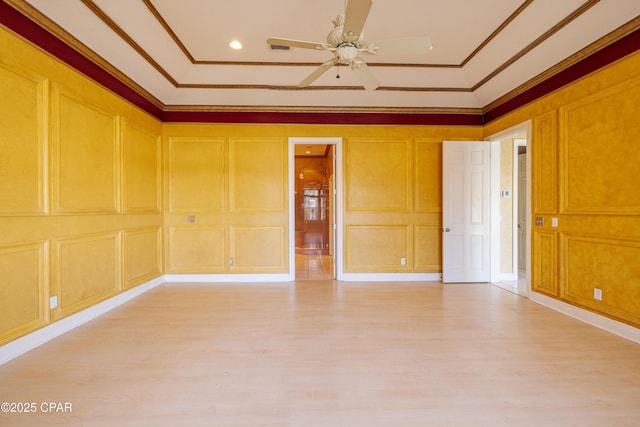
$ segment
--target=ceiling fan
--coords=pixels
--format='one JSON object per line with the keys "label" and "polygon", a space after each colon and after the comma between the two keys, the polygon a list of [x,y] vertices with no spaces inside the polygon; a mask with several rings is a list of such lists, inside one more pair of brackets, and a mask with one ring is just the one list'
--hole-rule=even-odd
{"label": "ceiling fan", "polygon": [[333,51],[334,57],[321,65],[302,81],[298,85],[298,87],[307,87],[332,67],[339,64],[347,65],[352,69],[363,86],[367,90],[375,90],[379,85],[378,81],[362,58],[357,55],[361,53],[420,54],[429,52],[433,47],[430,38],[425,36],[398,38],[372,42],[368,41],[362,31],[374,0],[347,0],[345,14],[339,14],[333,22],[334,27],[327,36],[327,43],[322,43],[276,38],[268,38],[267,43],[274,49],[292,47]]}

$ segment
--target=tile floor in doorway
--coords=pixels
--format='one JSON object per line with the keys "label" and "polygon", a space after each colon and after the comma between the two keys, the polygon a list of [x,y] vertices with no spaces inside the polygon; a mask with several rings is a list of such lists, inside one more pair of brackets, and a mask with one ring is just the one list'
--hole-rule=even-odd
{"label": "tile floor in doorway", "polygon": [[333,280],[334,276],[333,257],[329,255],[314,255],[296,254],[296,280]]}

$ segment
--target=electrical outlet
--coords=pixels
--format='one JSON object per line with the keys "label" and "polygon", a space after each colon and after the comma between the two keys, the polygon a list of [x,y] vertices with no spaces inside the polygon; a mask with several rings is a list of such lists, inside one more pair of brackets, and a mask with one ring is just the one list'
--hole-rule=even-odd
{"label": "electrical outlet", "polygon": [[552,227],[558,227],[558,224],[559,222],[557,217],[553,217],[552,220]]}
{"label": "electrical outlet", "polygon": [[600,301],[602,301],[602,290],[598,288],[594,288],[594,299]]}
{"label": "electrical outlet", "polygon": [[188,215],[187,221],[190,223],[194,223],[195,221],[195,216],[191,215],[189,217]]}
{"label": "electrical outlet", "polygon": [[404,257],[400,259],[400,264],[402,265],[406,265],[406,257],[405,259]]}
{"label": "electrical outlet", "polygon": [[58,296],[56,295],[50,297],[50,309],[54,309],[58,307]]}

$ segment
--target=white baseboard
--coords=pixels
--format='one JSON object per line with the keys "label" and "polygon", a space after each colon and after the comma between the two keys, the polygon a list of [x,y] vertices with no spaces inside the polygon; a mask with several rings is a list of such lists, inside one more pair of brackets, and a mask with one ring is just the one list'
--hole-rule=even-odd
{"label": "white baseboard", "polygon": [[418,281],[437,282],[441,281],[441,273],[342,273],[340,280],[356,282],[361,281],[370,281],[374,282],[378,281],[401,282],[411,282]]}
{"label": "white baseboard", "polygon": [[166,279],[162,276],[123,292],[115,296],[62,319],[26,335],[8,343],[0,347],[0,365],[5,363],[71,330],[76,328],[123,304],[152,289],[164,283]]}
{"label": "white baseboard", "polygon": [[634,327],[597,314],[547,296],[531,291],[530,300],[594,326],[640,344],[640,329]]}
{"label": "white baseboard", "polygon": [[289,282],[293,281],[289,274],[169,274],[164,276],[164,281],[167,283],[250,283],[273,282]]}

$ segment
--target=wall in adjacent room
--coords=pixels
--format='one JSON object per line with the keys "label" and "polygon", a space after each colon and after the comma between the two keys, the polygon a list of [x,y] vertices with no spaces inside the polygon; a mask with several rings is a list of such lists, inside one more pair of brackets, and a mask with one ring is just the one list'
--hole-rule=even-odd
{"label": "wall in adjacent room", "polygon": [[[485,126],[485,135],[491,135],[529,119],[533,119],[533,134],[530,140],[533,172],[532,193],[532,218],[544,218],[544,226],[533,226],[532,243],[532,287],[534,291],[636,326],[640,326],[640,199],[638,172],[640,161],[640,54],[636,53]],[[594,299],[594,288],[602,289],[602,301]],[[552,218],[558,218],[558,227],[552,227]]]}
{"label": "wall in adjacent room", "polygon": [[[516,274],[513,263],[513,244],[514,240],[513,231],[513,211],[514,207],[513,188],[514,173],[513,164],[513,160],[514,138],[508,138],[500,142],[500,187],[501,191],[500,206],[500,231],[501,241],[500,247],[501,251],[500,256],[500,273]],[[510,195],[506,196],[503,191],[509,191]]]}
{"label": "wall in adjacent room", "polygon": [[[0,268],[2,279],[0,286],[0,344],[4,343],[90,306],[162,274],[161,123],[62,64],[5,31],[0,31]],[[57,296],[59,307],[49,310],[51,296]]]}

